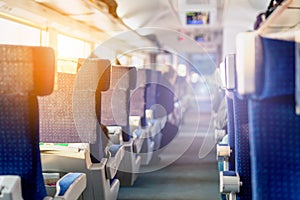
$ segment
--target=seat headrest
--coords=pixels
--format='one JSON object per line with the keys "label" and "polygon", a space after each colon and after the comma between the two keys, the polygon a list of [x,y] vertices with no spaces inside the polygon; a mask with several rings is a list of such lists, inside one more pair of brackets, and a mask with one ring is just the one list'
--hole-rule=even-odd
{"label": "seat headrest", "polygon": [[110,88],[111,64],[109,60],[96,58],[90,58],[86,59],[79,59],[78,62],[78,69],[81,71],[78,73],[81,77],[76,80],[78,81],[82,81],[78,84],[77,85],[79,90],[81,89],[86,90],[90,87],[93,87],[89,89],[96,90],[95,85],[99,85],[98,86],[97,90],[105,91],[109,89]]}
{"label": "seat headrest", "polygon": [[112,66],[111,75],[111,88],[124,89],[132,90],[135,89],[136,85],[137,77],[137,71],[135,67],[119,66]]}
{"label": "seat headrest", "polygon": [[2,94],[11,94],[15,93],[22,94],[34,94],[40,96],[48,95],[52,93],[54,84],[55,62],[54,52],[53,49],[46,47],[17,46],[18,45],[0,45],[0,75],[0,89]]}
{"label": "seat headrest", "polygon": [[235,54],[228,54],[225,58],[225,62],[226,80],[226,89],[232,90],[236,88],[236,65]]}
{"label": "seat headrest", "polygon": [[256,66],[255,75],[255,97],[260,98],[260,99],[273,97],[287,95],[293,95],[295,92],[295,42],[291,41],[279,40],[275,39],[263,38],[261,39],[262,45],[262,54],[263,58],[262,65]]}
{"label": "seat headrest", "polygon": [[163,74],[159,71],[153,70],[151,72],[151,82],[155,83],[159,83],[161,79],[162,75]]}
{"label": "seat headrest", "polygon": [[137,83],[136,87],[143,87],[148,83],[151,81],[151,70],[149,69],[140,69],[138,70],[137,71]]}

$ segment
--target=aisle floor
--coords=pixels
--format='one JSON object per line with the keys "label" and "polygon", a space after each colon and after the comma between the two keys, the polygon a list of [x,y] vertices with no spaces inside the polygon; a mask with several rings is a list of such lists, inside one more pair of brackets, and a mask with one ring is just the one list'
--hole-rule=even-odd
{"label": "aisle floor", "polygon": [[[203,159],[199,159],[198,154],[205,135],[207,123],[204,123],[200,125],[200,131],[193,140],[193,142],[185,153],[177,160],[168,166],[156,171],[144,173],[141,173],[135,183],[133,187],[121,187],[119,193],[118,200],[219,200],[219,185],[217,165],[215,154],[215,150],[213,149],[210,154]],[[181,132],[180,139],[176,141],[181,143],[179,145],[186,144],[190,141],[193,134],[191,128],[191,122],[184,122]],[[175,143],[171,148],[160,155],[161,161],[162,162],[172,158],[173,154],[178,154],[177,146]],[[143,167],[143,170],[147,169],[147,167]]]}

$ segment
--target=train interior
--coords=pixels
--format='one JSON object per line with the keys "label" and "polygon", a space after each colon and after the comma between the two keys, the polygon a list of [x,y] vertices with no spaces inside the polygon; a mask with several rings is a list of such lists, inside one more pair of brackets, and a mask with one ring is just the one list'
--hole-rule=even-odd
{"label": "train interior", "polygon": [[48,200],[52,199],[81,200],[263,200],[271,199],[300,200],[300,5],[300,0],[141,0],[137,1],[119,0],[0,0],[0,200]]}

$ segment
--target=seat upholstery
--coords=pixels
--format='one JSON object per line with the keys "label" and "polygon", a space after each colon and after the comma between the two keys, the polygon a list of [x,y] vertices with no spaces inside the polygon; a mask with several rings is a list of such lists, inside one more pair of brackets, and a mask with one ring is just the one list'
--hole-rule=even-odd
{"label": "seat upholstery", "polygon": [[247,200],[245,199],[252,200],[251,186],[252,188],[251,181],[251,171],[250,154],[249,135],[248,112],[248,99],[241,99],[235,94],[233,98],[234,114],[234,119],[235,141],[235,170],[239,175],[243,185],[240,189],[240,191],[237,195],[238,199]]}
{"label": "seat upholstery", "polygon": [[132,92],[130,98],[130,115],[133,116],[140,116],[141,118],[141,126],[144,127],[146,126],[146,119],[145,115],[146,105],[146,85],[150,80],[151,70],[147,69],[139,69],[137,72],[137,82],[136,87]]}
{"label": "seat upholstery", "polygon": [[295,102],[294,98],[295,80],[295,42],[272,39],[261,38],[263,62],[262,66],[256,66],[256,92],[251,97],[249,104],[250,145],[252,157],[251,161],[252,169],[253,200],[268,199],[287,199],[294,200],[299,199],[300,193],[300,158],[300,117],[295,114]]}
{"label": "seat upholstery", "polygon": [[157,96],[156,89],[157,91],[157,85],[159,84],[161,77],[161,72],[157,71],[151,71],[151,80],[146,86],[146,107],[147,109],[151,109],[152,106],[156,104]]}
{"label": "seat upholstery", "polygon": [[110,89],[107,91],[101,93],[102,98],[101,107],[102,110],[101,115],[101,123],[107,126],[120,126],[122,129],[122,141],[117,141],[124,146],[126,152],[118,170],[117,177],[120,181],[121,185],[125,186],[129,186],[133,185],[139,171],[140,164],[141,160],[139,156],[134,152],[134,145],[133,145],[136,140],[131,132],[129,122],[130,101],[129,100],[130,93],[136,86],[136,78],[137,74],[136,68],[132,67],[122,66],[112,66],[111,73]]}
{"label": "seat upholstery", "polygon": [[233,99],[227,96],[226,97],[227,113],[227,126],[228,140],[228,144],[230,147],[232,152],[231,153],[229,160],[229,169],[230,171],[234,171],[235,169],[235,140],[234,117],[233,100]]}
{"label": "seat upholstery", "polygon": [[82,141],[77,132],[73,116],[73,106],[72,102],[73,90],[76,78],[76,75],[74,74],[57,73],[56,78],[57,78],[56,89],[52,94],[46,97],[39,98],[39,110],[41,119],[40,122],[40,141],[45,142],[73,143],[87,142],[89,141]]}
{"label": "seat upholstery", "polygon": [[[229,145],[232,151],[229,162],[229,170],[237,172],[242,183],[242,185],[240,188],[240,192],[236,194],[238,199],[252,199],[251,188],[251,170],[250,157],[249,136],[248,113],[248,100],[246,97],[242,97],[238,95],[236,90],[237,86],[236,75],[236,71],[235,56],[229,55],[226,59],[227,82],[227,85],[231,88],[226,90],[227,94],[226,98],[228,113],[228,137]],[[229,84],[235,82],[231,85]]]}
{"label": "seat upholstery", "polygon": [[28,200],[37,199],[42,199],[46,196],[46,192],[42,175],[39,146],[39,119],[38,112],[37,95],[47,95],[52,92],[54,80],[54,54],[53,50],[49,48],[6,45],[0,45],[0,114],[0,175],[19,175],[21,178],[23,199]]}
{"label": "seat upholstery", "polygon": [[[76,171],[87,173],[87,187],[83,195],[85,199],[116,199],[119,188],[119,181],[113,179],[114,173],[118,159],[114,159],[113,156],[118,157],[117,152],[107,152],[108,141],[100,126],[99,111],[99,96],[101,91],[108,88],[111,64],[108,60],[94,59],[87,59],[85,60],[79,60],[79,65],[83,65],[79,69],[78,74],[57,73],[57,86],[55,91],[50,96],[39,98],[41,122],[41,131],[43,142],[66,143],[89,143],[83,147],[83,151],[75,152],[74,155],[66,156],[70,154],[65,151],[49,152],[45,151],[42,155],[43,165],[43,169],[47,171],[54,171],[63,172]],[[119,147],[114,150],[119,150]]]}
{"label": "seat upholstery", "polygon": [[123,141],[129,141],[131,137],[130,129],[129,125],[129,121],[130,101],[129,103],[130,90],[134,89],[136,84],[136,69],[132,67],[113,66],[111,70],[111,77],[110,88],[107,92],[102,92],[102,96],[101,109],[103,111],[101,115],[101,123],[107,126],[117,125],[122,127],[122,133]]}

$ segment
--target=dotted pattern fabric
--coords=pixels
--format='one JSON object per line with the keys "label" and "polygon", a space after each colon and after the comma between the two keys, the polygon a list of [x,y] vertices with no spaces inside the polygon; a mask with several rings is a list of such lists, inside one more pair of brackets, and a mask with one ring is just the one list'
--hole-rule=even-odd
{"label": "dotted pattern fabric", "polygon": [[151,80],[151,70],[149,69],[139,69],[137,72],[137,85],[135,90],[133,91],[132,92],[130,98],[130,115],[141,116],[141,126],[143,127],[147,126],[146,118],[145,114],[146,106],[146,84],[150,82]]}
{"label": "dotted pattern fabric", "polygon": [[157,100],[156,93],[156,89],[157,85],[160,81],[161,77],[161,73],[157,71],[151,71],[151,79],[150,83],[147,83],[146,88],[146,109],[150,109],[151,107],[152,106],[156,104],[156,98]]}
{"label": "dotted pattern fabric", "polygon": [[0,45],[0,75],[1,73],[0,80],[0,94],[26,94],[34,90],[33,71],[34,70],[33,63],[33,53],[31,47],[22,46]]}
{"label": "dotted pattern fabric", "polygon": [[32,47],[18,46],[0,45],[0,102],[0,157],[0,175],[17,175],[21,176],[22,190],[23,200],[42,199],[46,196],[46,192],[42,175],[39,147],[38,113],[36,96],[31,95],[34,88],[33,81],[33,73],[34,67],[40,67],[33,65],[33,60]]}
{"label": "dotted pattern fabric", "polygon": [[102,98],[101,107],[101,123],[107,126],[113,125],[126,126],[128,125],[129,121],[129,91],[127,90],[109,90],[101,93],[101,100]]}
{"label": "dotted pattern fabric", "polygon": [[131,92],[130,99],[130,115],[133,116],[137,116],[144,117],[145,113],[145,87],[139,87],[137,88]]}
{"label": "dotted pattern fabric", "polygon": [[[95,149],[101,149],[101,147],[97,147],[97,145],[105,144],[106,142],[100,140],[104,137],[99,137],[101,131],[99,127],[100,122],[101,102],[101,91],[109,90],[110,82],[110,77],[111,65],[109,60],[93,58],[88,58],[90,59],[85,59],[76,77],[73,96],[73,115],[76,128],[82,142],[87,142],[91,144],[95,144]],[[93,148],[90,144],[91,149]]]}
{"label": "dotted pattern fabric", "polygon": [[263,38],[261,40],[262,44],[262,48],[263,64],[257,66],[256,71],[255,77],[256,85],[256,89],[255,98],[262,99],[284,95],[290,95],[295,93],[295,47],[295,43],[291,41],[286,41],[273,39]]}
{"label": "dotted pattern fabric", "polygon": [[[96,59],[88,58],[90,59],[86,59],[83,61],[81,60],[82,65],[79,70],[78,75],[76,82],[77,83],[75,86],[76,90],[81,91],[85,91],[90,90],[94,92],[98,86],[101,86],[101,90],[108,90],[110,86],[110,75],[111,65],[109,60],[101,59]],[[77,64],[80,65],[80,63]]]}
{"label": "dotted pattern fabric", "polygon": [[2,141],[0,144],[0,175],[17,175],[21,176],[22,190],[22,195],[25,200],[42,199],[46,194],[42,173],[39,150],[39,143],[37,109],[37,103],[35,97],[31,97],[22,95],[1,95],[0,102],[0,140]]}
{"label": "dotted pattern fabric", "polygon": [[226,96],[227,114],[228,115],[227,122],[227,123],[228,143],[231,148],[232,151],[229,160],[229,169],[230,171],[234,171],[235,169],[235,138],[234,121],[234,116],[233,103],[233,99],[230,98]]}
{"label": "dotted pattern fabric", "polygon": [[238,173],[243,184],[240,189],[240,193],[237,193],[238,199],[252,200],[251,179],[251,167],[250,154],[249,135],[248,112],[248,100],[246,99],[240,100],[235,94],[233,98],[234,112],[234,119],[235,141],[235,166]]}
{"label": "dotted pattern fabric", "polygon": [[[169,114],[173,112],[174,108],[174,91],[172,86],[170,85],[165,84],[161,85],[157,85],[156,87],[157,99],[157,104],[161,105],[165,110],[166,114]],[[158,117],[162,117],[161,114],[162,113],[157,112],[159,113],[154,112],[154,115]]]}
{"label": "dotted pattern fabric", "polygon": [[72,100],[74,87],[74,83],[76,79],[76,74],[71,74],[57,73],[57,88],[51,95],[43,97],[39,97],[40,126],[40,135],[41,141],[45,142],[68,143],[80,143],[84,141],[79,136],[77,132],[74,120],[73,113]]}
{"label": "dotted pattern fabric", "polygon": [[252,173],[252,181],[253,199],[255,200],[270,199],[281,199],[298,200],[300,195],[300,117],[295,115],[294,109],[295,107],[294,96],[285,96],[272,99],[260,101],[252,100],[250,101],[249,108],[250,115],[249,122],[251,132],[250,135],[250,141]]}
{"label": "dotted pattern fabric", "polygon": [[261,93],[261,100],[252,97],[249,102],[250,145],[251,155],[253,200],[269,199],[281,199],[298,200],[300,196],[300,117],[295,114],[295,102],[294,98],[295,80],[295,56],[294,58],[295,51],[293,42],[262,38],[263,46],[263,57],[264,55],[263,69],[257,77],[264,77]]}
{"label": "dotted pattern fabric", "polygon": [[295,57],[296,61],[296,101],[299,108],[300,108],[300,42],[297,42],[296,45],[295,49],[296,55]]}
{"label": "dotted pattern fabric", "polygon": [[135,88],[136,86],[137,76],[137,72],[135,68],[134,67],[116,66],[112,66],[111,73],[111,83],[110,88],[124,89],[131,90]]}

